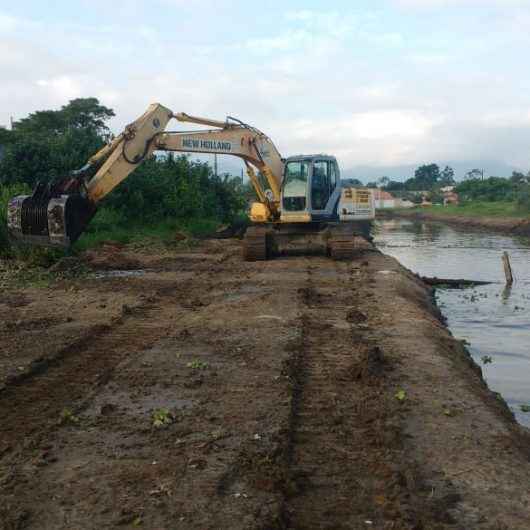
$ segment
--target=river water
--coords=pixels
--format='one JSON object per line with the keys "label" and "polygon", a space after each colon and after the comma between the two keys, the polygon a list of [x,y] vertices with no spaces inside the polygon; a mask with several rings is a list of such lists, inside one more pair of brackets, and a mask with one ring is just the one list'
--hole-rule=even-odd
{"label": "river water", "polygon": [[[530,427],[530,412],[524,412],[521,407],[530,406],[530,239],[478,231],[437,223],[399,219],[401,220],[377,220],[375,230],[375,242],[381,251],[396,258],[406,267],[423,276],[457,279],[483,280],[495,282],[490,285],[464,289],[436,289],[437,302],[454,336],[469,343],[468,348],[477,363],[481,365],[485,379],[492,390],[501,393],[520,423]],[[501,257],[504,250],[509,253],[515,280],[512,288],[506,288]]]}

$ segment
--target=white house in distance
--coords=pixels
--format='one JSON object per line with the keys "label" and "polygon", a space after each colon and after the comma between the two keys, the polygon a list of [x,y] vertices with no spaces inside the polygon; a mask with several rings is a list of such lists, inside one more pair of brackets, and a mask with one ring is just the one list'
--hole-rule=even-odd
{"label": "white house in distance", "polygon": [[377,209],[404,208],[412,207],[415,205],[410,201],[404,200],[400,198],[395,197],[390,193],[386,191],[377,188],[373,189],[372,187],[371,191],[373,192],[375,207]]}

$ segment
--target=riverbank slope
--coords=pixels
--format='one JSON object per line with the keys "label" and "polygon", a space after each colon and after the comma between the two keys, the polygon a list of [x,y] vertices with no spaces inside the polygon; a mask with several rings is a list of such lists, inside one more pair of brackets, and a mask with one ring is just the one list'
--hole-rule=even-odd
{"label": "riverbank slope", "polygon": [[[351,262],[335,262],[323,257],[291,257],[256,263],[242,262],[239,240],[205,242],[187,249],[102,249],[86,263],[99,269],[98,275],[56,279],[47,287],[6,288],[0,296],[0,363],[3,388],[0,392],[0,526],[7,528],[111,528],[121,524],[153,528],[220,529],[364,528],[429,529],[527,529],[530,518],[530,441],[527,430],[517,425],[503,402],[489,391],[461,343],[448,333],[433,302],[432,291],[395,260],[374,250],[364,250]],[[109,268],[133,264],[138,273],[104,273]]]}
{"label": "riverbank slope", "polygon": [[483,215],[467,215],[464,213],[455,213],[454,208],[448,209],[441,207],[426,207],[421,209],[416,208],[412,209],[400,209],[378,210],[377,215],[380,218],[401,218],[444,222],[450,224],[491,230],[525,236],[530,236],[530,216],[526,217],[514,217],[498,215],[493,216]]}

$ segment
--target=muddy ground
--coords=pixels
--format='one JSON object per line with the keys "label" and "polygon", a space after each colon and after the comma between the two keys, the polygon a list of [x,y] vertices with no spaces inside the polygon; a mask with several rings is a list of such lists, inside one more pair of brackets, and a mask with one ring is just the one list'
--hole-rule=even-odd
{"label": "muddy ground", "polygon": [[[260,263],[243,263],[238,240],[204,242],[191,249],[102,249],[84,259],[101,274],[54,280],[48,287],[4,288],[0,294],[0,528],[96,529],[136,527],[154,529],[530,529],[530,436],[514,422],[504,403],[486,387],[462,345],[447,333],[432,302],[432,292],[391,258],[374,251],[362,251],[352,262],[336,262],[324,257],[288,257]],[[143,273],[115,274],[111,269],[141,269]]]}

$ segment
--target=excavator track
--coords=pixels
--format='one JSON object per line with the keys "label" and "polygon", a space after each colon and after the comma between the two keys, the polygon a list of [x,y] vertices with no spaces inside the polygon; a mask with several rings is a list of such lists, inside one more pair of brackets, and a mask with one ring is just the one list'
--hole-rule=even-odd
{"label": "excavator track", "polygon": [[264,227],[252,227],[248,228],[244,237],[243,246],[243,256],[246,261],[262,261],[268,259],[268,246],[267,242],[268,238],[268,230]]}
{"label": "excavator track", "polygon": [[331,258],[335,260],[350,260],[354,258],[355,252],[355,239],[353,235],[341,235],[329,240],[328,245],[328,253]]}

